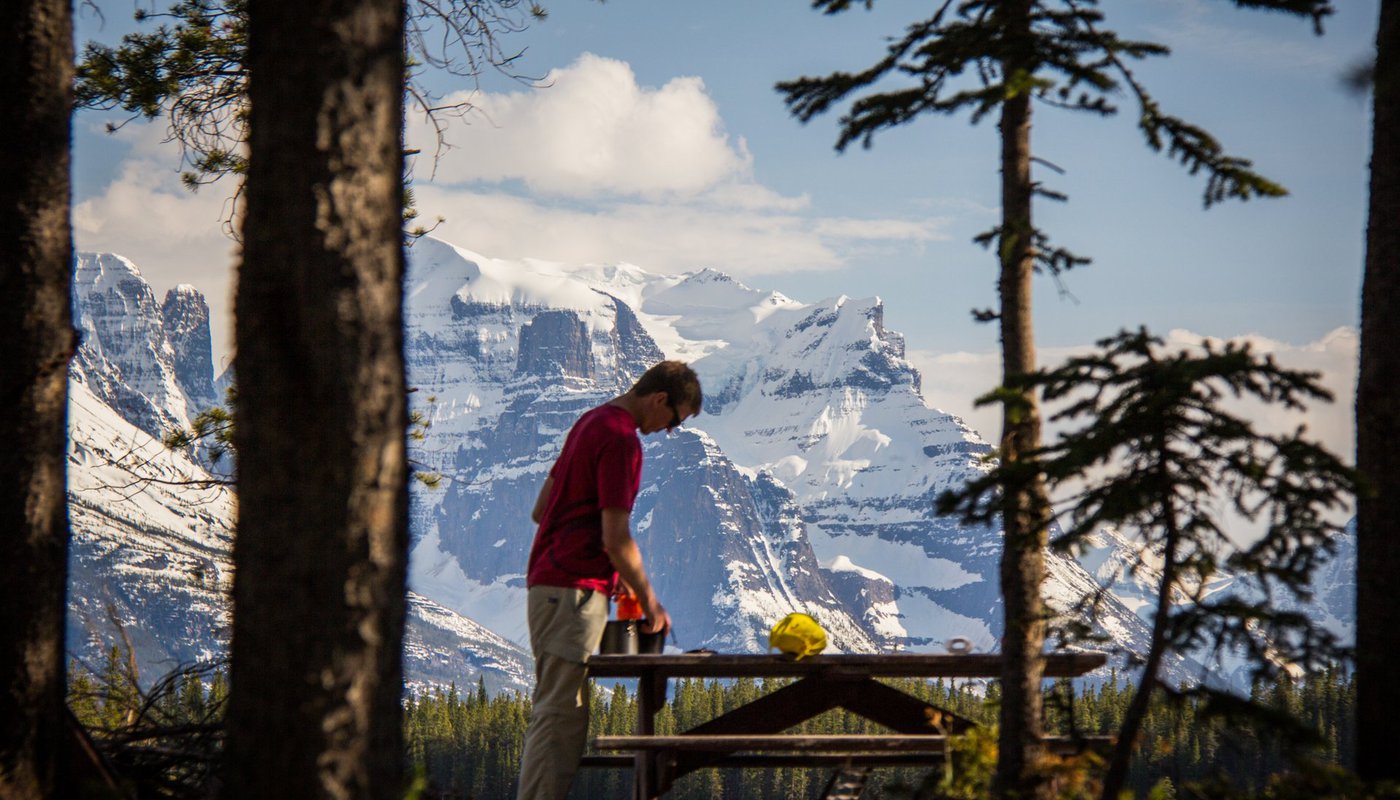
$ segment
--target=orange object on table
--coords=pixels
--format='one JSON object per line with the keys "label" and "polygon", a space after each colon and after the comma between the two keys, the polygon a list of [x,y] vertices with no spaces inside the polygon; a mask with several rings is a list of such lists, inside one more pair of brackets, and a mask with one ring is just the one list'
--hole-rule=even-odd
{"label": "orange object on table", "polygon": [[630,592],[623,592],[618,596],[616,612],[618,620],[639,620],[643,618],[644,614],[640,603],[636,595]]}

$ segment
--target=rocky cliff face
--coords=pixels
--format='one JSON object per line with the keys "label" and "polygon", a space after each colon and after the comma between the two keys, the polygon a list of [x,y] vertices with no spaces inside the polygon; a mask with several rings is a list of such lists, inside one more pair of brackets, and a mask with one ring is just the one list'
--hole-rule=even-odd
{"label": "rocky cliff face", "polygon": [[[207,303],[197,291],[184,285],[170,291],[161,306],[133,263],[110,254],[81,254],[77,261],[72,302],[82,341],[70,373],[69,508],[72,526],[67,650],[77,659],[99,668],[109,646],[130,643],[146,683],[182,665],[220,658],[227,650],[236,501],[232,489],[197,461],[165,449],[159,440],[172,426],[188,424],[190,415],[215,403]],[[419,596],[411,594],[405,648],[405,672],[411,686],[473,682],[481,675],[492,691],[528,689],[532,668],[527,653],[471,620]]]}
{"label": "rocky cliff face", "polygon": [[[534,532],[529,510],[568,430],[581,413],[626,390],[647,367],[666,356],[691,362],[705,385],[704,413],[673,434],[645,438],[643,485],[633,513],[634,532],[685,648],[762,652],[770,625],[789,611],[806,611],[823,622],[837,651],[940,650],[950,638],[968,638],[979,651],[995,651],[1000,637],[999,530],[963,526],[933,513],[933,498],[984,471],[988,445],[959,419],[923,403],[919,374],[904,358],[904,338],[885,327],[881,300],[837,297],[810,304],[749,287],[715,270],[661,277],[629,265],[581,266],[491,260],[428,237],[413,246],[406,289],[406,352],[413,405],[431,422],[425,441],[411,443],[413,459],[445,476],[441,488],[413,487],[410,625],[405,651],[410,683],[466,683],[483,674],[491,688],[525,688],[532,672],[525,652],[524,571]],[[84,341],[74,365],[70,482],[74,531],[71,648],[90,656],[119,638],[111,620],[122,620],[148,670],[224,651],[234,498],[221,486],[134,490],[150,475],[178,481],[206,474],[198,464],[164,452],[153,439],[208,398],[207,308],[197,293],[177,288],[160,307],[133,265],[116,256],[83,255],[73,298]],[[1112,580],[1098,628],[1130,651],[1145,647],[1150,567],[1122,580],[1132,543],[1108,530],[1079,560],[1049,553],[1046,598],[1056,609]],[[1316,613],[1350,624],[1346,542],[1319,579]]]}
{"label": "rocky cliff face", "polygon": [[74,378],[86,384],[92,393],[146,433],[159,439],[171,427],[188,424],[191,401],[180,386],[176,369],[177,354],[164,327],[161,310],[151,289],[134,264],[118,255],[84,253],[77,256],[73,281],[74,321],[80,335],[80,344],[74,359]]}
{"label": "rocky cliff face", "polygon": [[587,328],[581,319],[570,310],[547,310],[537,313],[518,330],[517,374],[522,376],[557,377],[572,377],[587,380],[594,378],[594,369]]}
{"label": "rocky cliff face", "polygon": [[191,410],[196,413],[219,403],[214,384],[215,373],[212,356],[209,307],[203,295],[192,286],[181,284],[168,291],[161,306],[162,325],[174,354],[174,370],[176,382],[189,401]]}

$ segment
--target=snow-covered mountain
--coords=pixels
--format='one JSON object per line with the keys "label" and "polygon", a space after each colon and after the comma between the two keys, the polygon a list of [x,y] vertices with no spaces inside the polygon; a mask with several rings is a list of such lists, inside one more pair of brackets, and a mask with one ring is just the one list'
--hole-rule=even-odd
{"label": "snow-covered mountain", "polygon": [[[215,400],[207,303],[191,286],[175,287],[160,305],[136,266],[119,256],[83,254],[77,260],[72,300],[81,343],[70,370],[68,478],[71,525],[68,648],[73,656],[96,668],[111,645],[131,646],[147,683],[181,664],[214,659],[227,652],[235,497],[220,477],[186,454],[168,451],[158,439],[173,426],[187,425],[191,416]],[[491,689],[527,689],[532,669],[526,652],[469,619],[411,593],[404,668],[411,685],[474,682],[480,674]]]}
{"label": "snow-covered mountain", "polygon": [[[1152,625],[1163,566],[1161,555],[1111,528],[1104,528],[1089,536],[1077,558],[1087,571],[1119,601],[1137,613],[1145,625]],[[1309,588],[1311,599],[1304,600],[1279,587],[1270,601],[1280,610],[1301,612],[1346,646],[1355,642],[1355,583],[1356,561],[1355,521],[1354,517],[1334,540],[1335,552],[1315,569]],[[1246,690],[1251,683],[1254,664],[1238,653],[1206,647],[1192,659],[1171,658],[1177,679],[1192,681],[1202,680]],[[1200,591],[1200,599],[1218,600],[1222,597],[1237,596],[1253,603],[1262,597],[1258,584],[1222,568]],[[1191,586],[1190,593],[1178,591],[1173,600],[1180,603],[1191,602],[1197,587]]]}
{"label": "snow-covered mountain", "polygon": [[[885,328],[881,300],[840,297],[809,304],[748,287],[712,269],[681,276],[658,276],[631,265],[589,266],[491,259],[426,238],[411,249],[406,342],[415,403],[433,426],[413,456],[448,477],[444,489],[415,496],[412,583],[417,591],[520,642],[525,638],[523,571],[533,532],[527,513],[568,428],[581,412],[625,390],[645,368],[664,356],[691,361],[707,391],[704,411],[681,431],[647,441],[642,491],[634,511],[636,534],[683,646],[736,651],[762,651],[770,625],[788,611],[806,610],[826,625],[835,650],[940,649],[950,638],[967,638],[983,652],[998,646],[1000,615],[996,573],[1000,532],[966,527],[933,513],[933,497],[981,472],[989,447],[957,417],[927,407],[919,393],[920,375],[905,359],[903,337]],[[1061,605],[1093,581],[1076,561],[1052,555],[1047,592]],[[1147,629],[1129,608],[1111,601],[1102,624],[1129,643],[1141,643]]]}
{"label": "snow-covered mountain", "polygon": [[1357,562],[1356,520],[1354,516],[1348,523],[1343,534],[1335,538],[1336,549],[1330,558],[1315,570],[1311,584],[1313,598],[1305,608],[1313,620],[1320,622],[1343,642],[1349,644],[1355,644],[1356,584]]}
{"label": "snow-covered mountain", "polygon": [[[823,622],[835,651],[939,650],[952,638],[968,638],[979,651],[995,651],[1000,636],[999,531],[962,525],[933,513],[934,496],[984,471],[989,446],[957,417],[927,406],[899,334],[885,328],[881,300],[840,297],[807,303],[749,287],[713,269],[667,277],[627,264],[600,266],[492,259],[425,237],[410,250],[406,298],[406,353],[414,406],[430,423],[424,440],[412,443],[414,460],[445,476],[440,488],[413,486],[410,625],[405,650],[410,682],[467,684],[483,674],[492,689],[528,685],[523,571],[534,532],[528,512],[569,427],[580,413],[624,391],[648,366],[665,357],[691,361],[706,388],[704,412],[674,434],[646,438],[643,484],[633,515],[635,533],[684,649],[761,652],[772,623],[789,611],[804,610]],[[225,487],[186,483],[210,478],[202,466],[151,439],[211,403],[217,390],[208,349],[207,305],[194,289],[177,287],[159,304],[133,264],[119,257],[83,255],[73,297],[84,343],[74,362],[70,485],[75,531],[71,647],[90,656],[115,638],[110,618],[122,619],[146,667],[218,654],[225,648],[234,499]],[[1149,568],[1125,581],[1119,574],[1132,553],[1129,541],[1107,530],[1096,545],[1077,559],[1049,553],[1046,598],[1059,609],[1117,575],[1097,625],[1125,648],[1142,651],[1147,638]],[[1338,587],[1322,602],[1340,621],[1351,614],[1339,605],[1348,571],[1342,556],[1331,564]]]}
{"label": "snow-covered mountain", "polygon": [[69,387],[68,493],[70,518],[68,649],[75,656],[96,667],[109,646],[131,641],[144,677],[154,678],[182,663],[210,660],[222,653],[227,640],[229,620],[226,600],[232,577],[230,556],[235,500],[228,487],[209,482],[213,477],[184,455],[170,452],[97,396],[75,369]]}

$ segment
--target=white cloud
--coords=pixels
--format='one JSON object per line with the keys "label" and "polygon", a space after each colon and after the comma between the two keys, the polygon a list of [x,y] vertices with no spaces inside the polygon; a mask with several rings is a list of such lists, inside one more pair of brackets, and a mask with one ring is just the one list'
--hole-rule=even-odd
{"label": "white cloud", "polygon": [[504,258],[532,257],[569,262],[632,262],[657,273],[688,271],[709,265],[740,277],[803,270],[837,269],[846,265],[854,247],[875,241],[915,245],[944,238],[941,220],[870,220],[819,217],[704,201],[685,203],[610,202],[585,205],[551,202],[499,192],[479,193],[421,184],[416,190],[418,208],[426,225],[439,216],[445,219],[433,234],[481,253]]}
{"label": "white cloud", "polygon": [[701,203],[717,207],[727,207],[755,211],[772,211],[793,212],[804,211],[811,206],[810,197],[805,194],[793,197],[788,197],[755,183],[728,183],[716,187],[698,198]]}
{"label": "white cloud", "polygon": [[[1259,429],[1270,432],[1290,431],[1301,425],[1306,426],[1306,434],[1349,462],[1354,460],[1355,441],[1354,410],[1355,390],[1359,359],[1359,333],[1353,328],[1338,328],[1317,341],[1297,346],[1255,335],[1238,337],[1238,341],[1247,341],[1257,354],[1271,354],[1284,368],[1320,373],[1319,381],[1334,397],[1331,403],[1311,402],[1306,413],[1299,413],[1253,401],[1243,404],[1241,408]],[[1197,345],[1203,337],[1182,331],[1173,331],[1168,337],[1169,344]]]}
{"label": "white cloud", "polygon": [[[1319,382],[1334,395],[1334,403],[1311,402],[1306,414],[1256,402],[1240,403],[1235,409],[1248,415],[1259,430],[1270,432],[1291,431],[1299,425],[1306,425],[1307,435],[1348,461],[1354,458],[1354,423],[1353,408],[1360,339],[1354,329],[1340,328],[1313,342],[1295,345],[1255,335],[1236,337],[1236,341],[1248,341],[1257,354],[1270,354],[1284,368],[1321,373]],[[1000,406],[973,407],[973,400],[1000,383],[1000,356],[996,353],[937,353],[926,351],[910,351],[909,358],[923,375],[923,393],[928,405],[962,417],[989,442],[995,443],[1001,428]],[[1092,351],[1091,345],[1038,350],[1040,365],[1053,366],[1072,356]],[[1163,337],[1170,347],[1198,347],[1207,336],[1183,330],[1174,330]],[[1046,430],[1047,441],[1057,433],[1055,427]]]}
{"label": "white cloud", "polygon": [[844,239],[870,241],[899,240],[915,242],[944,241],[952,238],[939,230],[948,220],[941,218],[933,218],[922,220],[907,220],[893,219],[873,220],[845,218],[818,220],[814,226],[814,232],[820,235]]}
{"label": "white cloud", "polygon": [[[995,444],[1000,436],[1002,411],[999,405],[975,406],[975,401],[999,385],[1001,380],[1001,360],[998,352],[964,352],[940,353],[924,350],[910,350],[907,357],[922,374],[922,392],[927,405],[962,418],[988,442]],[[1086,346],[1074,348],[1042,348],[1037,351],[1041,365],[1055,364],[1072,355],[1087,352],[1090,348]]]}
{"label": "white cloud", "polygon": [[[468,102],[475,110],[461,117],[445,117],[447,142],[453,147],[436,165],[435,180],[446,183],[521,181],[533,191],[568,197],[590,197],[599,193],[648,197],[693,196],[727,182],[748,182],[753,162],[742,139],[732,143],[716,106],[698,77],[676,77],[659,88],[641,87],[628,63],[585,53],[569,67],[553,70],[540,87],[512,93],[462,93],[446,98],[446,104]],[[433,146],[432,129],[421,117],[410,124],[410,143],[431,155]],[[427,178],[435,167],[427,154],[416,163],[419,178]]]}
{"label": "white cloud", "polygon": [[659,272],[692,270],[706,265],[742,276],[798,270],[837,269],[856,257],[889,246],[915,246],[946,239],[944,217],[885,219],[823,218],[813,211],[808,195],[786,196],[754,181],[752,154],[727,134],[718,108],[698,78],[676,77],[659,88],[640,86],[629,64],[586,53],[568,67],[552,71],[541,87],[513,93],[462,93],[448,100],[470,102],[475,110],[446,120],[448,148],[434,164],[431,125],[419,118],[408,128],[412,145],[424,151],[415,164],[417,206],[425,223],[442,216],[436,235],[482,253],[509,258],[533,257],[572,262],[631,262]]}

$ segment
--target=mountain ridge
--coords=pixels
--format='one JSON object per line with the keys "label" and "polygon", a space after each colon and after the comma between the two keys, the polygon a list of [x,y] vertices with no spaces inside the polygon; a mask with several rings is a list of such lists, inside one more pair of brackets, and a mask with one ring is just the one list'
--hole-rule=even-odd
{"label": "mountain ridge", "polygon": [[[512,636],[523,632],[521,571],[533,531],[523,522],[564,433],[581,412],[626,389],[649,361],[632,351],[642,347],[691,361],[707,389],[704,412],[677,435],[647,442],[642,492],[634,512],[636,534],[679,631],[694,632],[685,645],[744,651],[762,650],[762,633],[787,610],[815,612],[829,628],[834,649],[867,651],[934,648],[953,638],[969,638],[983,651],[996,647],[998,531],[973,531],[933,513],[933,497],[982,470],[989,446],[954,416],[926,407],[919,392],[920,375],[904,358],[904,338],[883,325],[883,301],[839,296],[810,305],[747,286],[715,270],[660,277],[635,267],[566,269],[555,263],[494,260],[430,238],[415,245],[407,284],[410,379],[432,403],[418,404],[434,431],[414,456],[449,476],[447,490],[425,501],[415,517],[415,563],[434,565],[411,576],[418,591],[479,615],[488,626]],[[1120,629],[1146,634],[1137,617],[1118,607]],[[436,579],[450,562],[453,586]],[[623,328],[634,320],[642,329],[629,340]]]}
{"label": "mountain ridge", "polygon": [[[634,532],[684,647],[760,653],[769,626],[789,610],[813,612],[828,629],[835,652],[937,651],[954,639],[967,639],[982,653],[998,648],[1000,530],[966,526],[932,512],[935,496],[984,471],[991,447],[959,418],[924,403],[921,374],[906,360],[904,336],[885,327],[882,299],[838,296],[810,304],[747,285],[714,269],[660,276],[634,265],[573,265],[536,260],[494,260],[428,236],[411,247],[405,289],[405,352],[414,409],[428,422],[424,439],[410,443],[413,459],[443,477],[440,489],[415,485],[411,494],[410,623],[405,650],[410,686],[485,678],[493,691],[528,687],[531,671],[523,610],[525,561],[533,535],[529,509],[565,434],[579,414],[626,390],[649,365],[665,356],[690,361],[706,386],[705,411],[673,435],[646,437],[643,485],[633,512]],[[229,376],[212,377],[206,302],[190,287],[176,287],[159,305],[134,264],[111,254],[81,254],[73,302],[84,340],[71,372],[75,398],[70,462],[75,538],[71,648],[89,655],[113,634],[106,604],[134,620],[144,663],[212,657],[225,648],[233,498],[203,504],[156,480],[176,473],[209,482],[208,465],[160,448],[158,436],[205,407]],[[1108,578],[1093,574],[1130,556],[1127,540],[1109,538],[1081,560],[1048,552],[1047,602],[1059,609]],[[1130,651],[1146,647],[1145,579],[1113,592],[1098,626]],[[162,489],[137,502],[114,488],[142,481]],[[121,475],[106,474],[122,454],[138,456]],[[138,520],[121,508],[132,502],[155,504]],[[1180,679],[1205,668],[1183,662],[1172,667]],[[1320,592],[1338,609],[1339,583]],[[207,540],[190,541],[190,520]]]}
{"label": "mountain ridge", "polygon": [[[225,476],[211,471],[203,453],[169,451],[160,441],[171,428],[188,426],[191,416],[215,402],[207,302],[192,286],[175,287],[159,305],[136,265],[118,256],[83,253],[75,260],[74,315],[81,340],[69,373],[68,503],[71,525],[66,649],[73,659],[99,670],[111,645],[131,648],[144,684],[184,665],[220,660],[227,652],[236,500]],[[405,647],[405,676],[411,689],[484,679],[491,691],[527,691],[533,670],[527,652],[471,621],[416,594],[410,594]]]}

